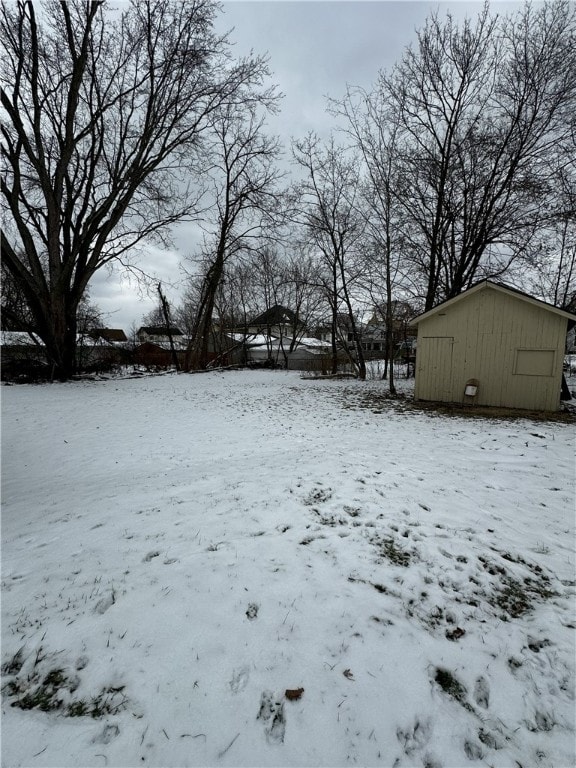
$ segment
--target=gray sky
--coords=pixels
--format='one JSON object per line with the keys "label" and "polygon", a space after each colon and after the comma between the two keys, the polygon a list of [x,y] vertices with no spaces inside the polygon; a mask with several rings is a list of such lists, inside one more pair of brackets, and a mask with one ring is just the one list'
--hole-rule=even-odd
{"label": "gray sky", "polygon": [[[449,10],[456,16],[474,15],[483,7],[481,2],[415,2],[400,0],[364,2],[360,0],[346,2],[301,0],[297,2],[282,0],[234,0],[223,3],[223,13],[216,24],[219,31],[233,30],[229,38],[235,43],[234,53],[239,56],[249,52],[269,54],[272,79],[285,95],[281,107],[281,114],[270,119],[270,132],[279,135],[289,153],[290,139],[302,137],[310,130],[326,135],[335,122],[325,111],[327,95],[338,98],[344,95],[347,84],[368,87],[375,81],[379,70],[390,68],[415,37],[415,30],[422,26],[430,12],[438,8],[442,14]],[[106,326],[123,328],[127,333],[134,322],[139,328],[143,315],[157,305],[156,297],[142,296],[133,280],[101,272],[90,284],[90,298],[106,315]],[[182,274],[179,266],[182,259],[196,251],[199,235],[197,227],[182,224],[174,232],[175,248],[169,252],[150,247],[141,267],[162,280],[165,292],[173,303],[179,303]],[[493,9],[511,9],[512,3],[492,4]]]}

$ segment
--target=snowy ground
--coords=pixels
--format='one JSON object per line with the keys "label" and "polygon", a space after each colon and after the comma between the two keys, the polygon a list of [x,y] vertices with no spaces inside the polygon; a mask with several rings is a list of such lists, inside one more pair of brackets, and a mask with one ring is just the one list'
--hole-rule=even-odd
{"label": "snowy ground", "polygon": [[574,765],[575,679],[574,428],[566,423],[450,416],[399,407],[382,398],[385,382],[301,380],[296,372],[234,372],[2,388],[3,497],[2,540],[2,765],[7,766],[379,766],[567,768]]}

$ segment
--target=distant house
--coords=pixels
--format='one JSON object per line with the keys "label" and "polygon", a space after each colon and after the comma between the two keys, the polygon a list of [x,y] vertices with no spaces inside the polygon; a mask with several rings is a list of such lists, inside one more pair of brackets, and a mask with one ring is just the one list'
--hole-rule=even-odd
{"label": "distant house", "polygon": [[[336,339],[337,343],[346,342],[352,342],[354,338],[352,330],[352,324],[349,315],[345,313],[338,313],[335,320],[336,324]],[[314,329],[314,334],[321,340],[327,342],[331,342],[332,338],[333,327],[331,322],[325,322]],[[358,319],[356,327],[360,327],[360,322]]]}
{"label": "distant house", "polygon": [[165,326],[149,326],[139,328],[136,334],[137,338],[140,343],[150,342],[159,346],[169,345],[171,335],[175,344],[182,345],[184,342],[184,336],[181,330],[176,327],[172,327],[168,330]]}
{"label": "distant house", "polygon": [[[2,378],[7,379],[51,377],[52,365],[47,356],[44,343],[37,335],[24,332],[2,332],[0,339],[2,354]],[[104,371],[121,364],[126,364],[129,360],[129,353],[127,347],[127,338],[122,330],[112,329],[100,329],[85,334],[77,333],[76,364],[79,371]]]}
{"label": "distant house", "polygon": [[298,321],[296,314],[292,310],[280,305],[275,305],[248,321],[245,330],[246,334],[267,334],[280,337],[292,337],[294,333],[303,330],[301,325]]}
{"label": "distant house", "polygon": [[[172,345],[180,367],[184,364],[185,356],[188,340],[179,328],[172,326],[169,330],[164,326],[148,326],[139,328],[135,336],[140,343],[133,349],[133,359],[135,364],[150,367],[171,367],[175,361],[172,352]],[[170,335],[173,339],[171,344]]]}
{"label": "distant house", "polygon": [[89,331],[88,335],[95,340],[102,340],[111,343],[123,343],[128,341],[125,332],[121,329],[116,329],[100,328]]}
{"label": "distant house", "polygon": [[562,381],[562,368],[568,324],[576,320],[576,316],[505,285],[485,280],[456,297],[442,303],[411,321],[418,329],[416,363],[415,400],[469,403],[481,405],[550,411],[559,410]]}
{"label": "distant house", "polygon": [[[132,353],[132,360],[134,364],[146,367],[165,368],[171,367],[174,363],[171,351],[170,350],[152,342],[144,342],[135,347]],[[180,364],[183,360],[183,353],[179,353],[179,358]]]}
{"label": "distant house", "polygon": [[[408,302],[401,300],[393,300],[391,304],[392,314],[392,344],[395,357],[405,358],[412,347],[415,340],[413,337],[414,331],[408,328],[408,323],[414,315],[414,309]],[[367,324],[362,327],[362,341],[364,350],[368,353],[386,352],[386,322],[388,306],[385,302],[374,307],[373,313]],[[372,357],[377,357],[377,354],[372,354]]]}
{"label": "distant house", "polygon": [[34,334],[23,331],[0,331],[1,363],[0,374],[2,380],[9,380],[21,378],[26,379],[33,379],[39,377],[46,377],[50,375],[50,371],[43,342]]}
{"label": "distant house", "polygon": [[76,356],[79,369],[101,371],[110,369],[118,365],[127,364],[129,360],[128,339],[122,329],[113,329],[101,328],[91,330],[87,333],[78,335]]}
{"label": "distant house", "polygon": [[330,352],[330,345],[316,338],[304,337],[292,345],[289,340],[262,334],[257,334],[244,337],[236,336],[242,342],[245,352],[245,360],[248,365],[268,365],[295,370],[321,370],[326,364],[326,359]]}
{"label": "distant house", "polygon": [[[386,343],[386,325],[378,310],[375,311],[367,323],[363,323],[357,318],[355,322],[356,329],[363,352],[366,359],[385,359],[387,350]],[[337,346],[341,349],[347,346],[350,350],[354,344],[354,334],[352,325],[349,315],[341,313],[337,315],[336,341]],[[411,334],[406,331],[406,323],[402,320],[395,320],[393,330],[395,356],[398,352],[398,348],[401,341],[411,341]],[[324,324],[315,329],[315,335],[323,341],[330,342],[332,338],[332,324]]]}

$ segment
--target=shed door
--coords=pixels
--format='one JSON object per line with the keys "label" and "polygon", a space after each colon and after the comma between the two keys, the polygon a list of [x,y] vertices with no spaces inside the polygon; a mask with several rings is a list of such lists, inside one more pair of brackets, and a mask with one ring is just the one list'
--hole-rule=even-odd
{"label": "shed door", "polygon": [[418,340],[417,356],[418,398],[428,400],[450,401],[453,397],[452,392],[452,371],[453,337],[424,337]]}

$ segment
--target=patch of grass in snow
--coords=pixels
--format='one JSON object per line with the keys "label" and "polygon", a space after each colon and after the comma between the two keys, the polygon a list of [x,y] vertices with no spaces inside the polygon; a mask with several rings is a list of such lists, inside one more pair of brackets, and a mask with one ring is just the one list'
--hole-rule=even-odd
{"label": "patch of grass in snow", "polygon": [[317,487],[313,488],[303,500],[303,503],[307,506],[312,506],[316,504],[324,503],[329,500],[332,496],[332,492],[331,488],[321,488]]}
{"label": "patch of grass in snow", "polygon": [[380,555],[385,558],[391,563],[403,567],[407,567],[419,559],[418,553],[414,550],[410,550],[397,544],[393,537],[388,536],[382,537],[376,534],[374,534],[367,539],[377,550]]}
{"label": "patch of grass in snow", "polygon": [[15,654],[2,665],[1,670],[2,676],[9,675],[14,675],[19,673],[23,665],[24,661],[24,648],[20,648]]}
{"label": "patch of grass in snow", "polygon": [[491,406],[482,406],[454,403],[438,403],[418,401],[408,402],[408,410],[425,413],[430,416],[465,418],[492,419],[502,421],[528,420],[542,422],[555,422],[571,424],[576,423],[576,415],[573,411],[564,410],[555,412],[551,411],[537,411]]}
{"label": "patch of grass in snow", "polygon": [[412,396],[401,392],[392,395],[387,391],[380,390],[372,391],[360,391],[347,388],[338,393],[343,399],[343,408],[354,410],[366,409],[376,414],[388,413],[394,411],[408,415],[412,413],[416,415],[421,413],[431,417],[450,417],[470,419],[492,419],[502,421],[528,420],[542,422],[556,422],[570,424],[576,423],[576,412],[565,404],[564,409],[556,412],[548,411],[538,411],[489,406],[484,406],[456,403],[448,403],[417,401],[413,400]]}
{"label": "patch of grass in snow", "polygon": [[501,586],[497,588],[495,594],[488,599],[491,604],[503,610],[506,615],[500,617],[507,621],[507,617],[518,618],[533,609],[534,602],[546,600],[559,594],[551,590],[548,585],[550,581],[546,578],[544,582],[529,578],[519,581],[509,577],[505,577]]}
{"label": "patch of grass in snow", "polygon": [[499,578],[492,592],[486,597],[489,604],[505,612],[499,617],[503,620],[510,618],[517,618],[532,610],[536,602],[547,600],[558,595],[552,588],[550,578],[539,565],[528,562],[519,556],[504,552],[499,554],[505,561],[521,566],[523,570],[528,571],[530,575],[515,576],[510,575],[506,568],[485,557],[478,558],[484,570],[491,575]]}
{"label": "patch of grass in snow", "polygon": [[52,667],[46,672],[41,671],[42,663],[47,657],[41,646],[37,651],[28,674],[22,672],[25,660],[21,649],[2,665],[2,674],[13,678],[2,685],[2,694],[10,702],[10,706],[26,710],[39,710],[45,712],[56,712],[62,716],[73,717],[89,716],[96,719],[109,715],[114,715],[126,708],[128,700],[124,693],[124,686],[105,686],[95,695],[85,699],[72,696],[80,686],[80,677],[76,674],[71,674],[61,667]]}

